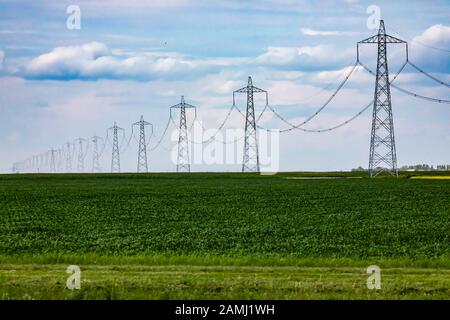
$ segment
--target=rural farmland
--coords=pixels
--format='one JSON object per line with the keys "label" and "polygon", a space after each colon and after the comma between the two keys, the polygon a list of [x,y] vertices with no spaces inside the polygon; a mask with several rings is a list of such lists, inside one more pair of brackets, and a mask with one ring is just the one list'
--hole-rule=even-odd
{"label": "rural farmland", "polygon": [[[185,174],[110,174],[4,175],[0,177],[0,295],[5,299],[37,298],[54,299],[134,299],[166,298],[171,299],[231,298],[238,299],[307,299],[442,298],[448,296],[450,285],[450,181],[443,172],[435,177],[431,174],[401,173],[399,178],[381,177],[370,179],[363,173],[285,173],[269,176],[254,174],[197,173]],[[372,292],[366,288],[366,268],[374,263],[382,269],[384,290]],[[79,265],[83,273],[81,290],[73,292],[65,288],[66,269],[69,264]]]}

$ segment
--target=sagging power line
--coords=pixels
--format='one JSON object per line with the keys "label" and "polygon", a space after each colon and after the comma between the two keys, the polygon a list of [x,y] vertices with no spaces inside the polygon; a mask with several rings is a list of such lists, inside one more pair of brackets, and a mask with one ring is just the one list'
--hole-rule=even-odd
{"label": "sagging power line", "polygon": [[[272,130],[261,125],[260,121],[264,113],[269,112],[289,127],[279,129],[280,134],[297,130],[309,133],[318,133],[329,132],[347,125],[363,114],[368,109],[373,105],[369,159],[369,173],[372,177],[384,171],[397,175],[397,161],[390,87],[410,96],[430,102],[450,104],[450,100],[430,97],[402,88],[394,82],[407,65],[411,66],[414,70],[443,86],[450,87],[450,85],[425,71],[414,63],[410,61],[408,51],[408,43],[400,39],[387,34],[382,20],[377,34],[357,43],[356,61],[346,73],[343,80],[332,93],[330,97],[309,116],[297,124],[280,114],[273,105],[268,104],[268,92],[253,86],[252,77],[248,77],[246,86],[233,92],[233,104],[213,135],[204,140],[196,141],[190,138],[190,132],[197,118],[196,107],[185,102],[183,95],[180,103],[170,107],[170,113],[167,123],[157,141],[154,145],[148,148],[150,139],[153,135],[153,125],[144,121],[142,115],[140,121],[132,124],[128,141],[125,148],[121,149],[125,136],[125,130],[114,124],[107,132],[101,152],[99,152],[97,143],[102,138],[95,136],[96,140],[90,140],[93,144],[93,171],[97,171],[100,159],[106,144],[109,143],[109,131],[113,133],[111,160],[111,172],[120,172],[120,154],[127,150],[134,135],[133,126],[139,126],[138,156],[137,172],[148,172],[148,153],[152,152],[161,147],[170,151],[163,142],[172,123],[178,132],[176,172],[191,172],[190,153],[190,144],[208,144],[216,141],[225,144],[235,143],[244,138],[244,153],[242,165],[242,172],[259,172],[258,138],[256,129],[267,130]],[[343,88],[359,66],[375,77],[374,99],[354,115],[342,122],[327,128],[314,129],[305,127],[327,108]],[[48,152],[34,155],[21,162],[17,162],[12,165],[15,172],[70,172],[72,168],[72,161],[75,149],[78,149],[78,158],[77,172],[84,172],[84,162],[89,146],[84,138],[78,138],[72,143],[68,142],[60,149],[52,149]],[[225,126],[234,110],[242,116],[245,133],[242,137],[229,141],[218,139],[218,135]],[[390,79],[389,74],[387,48],[387,44],[404,44],[406,49],[406,58],[399,71]],[[359,46],[364,44],[376,44],[378,49],[376,73],[359,59]],[[260,114],[256,118],[255,109],[254,93],[265,93],[266,103]],[[236,93],[245,93],[247,97],[247,103],[245,115],[235,104],[235,97]],[[188,129],[186,109],[195,109],[195,118],[191,125]],[[179,124],[175,123],[172,113],[172,109],[179,109]],[[147,142],[145,132],[145,127],[151,125],[152,132]],[[123,136],[122,142],[119,146],[118,131],[122,131]]]}

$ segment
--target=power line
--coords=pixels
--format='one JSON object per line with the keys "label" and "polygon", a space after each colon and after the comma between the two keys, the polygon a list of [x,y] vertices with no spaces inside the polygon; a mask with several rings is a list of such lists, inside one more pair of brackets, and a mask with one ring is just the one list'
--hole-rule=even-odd
{"label": "power line", "polygon": [[161,136],[157,143],[152,147],[149,150],[150,152],[153,151],[158,148],[161,144],[164,138],[169,127],[171,122],[172,122],[172,117],[170,116],[165,127]]}
{"label": "power line", "polygon": [[[450,100],[440,99],[424,96],[410,91],[402,88],[397,85],[395,85],[391,83],[391,86],[396,89],[404,93],[414,97],[433,102],[440,103],[450,104]],[[375,72],[374,72],[364,64],[360,63],[363,68],[373,75],[376,76]],[[405,65],[409,62],[407,60],[404,65]]]}
{"label": "power line", "polygon": [[415,39],[401,35],[401,34],[390,27],[386,28],[388,29],[399,35],[401,37],[406,39],[412,44],[416,43],[424,47],[435,50],[443,52],[450,53],[450,50],[433,46],[425,44]]}
{"label": "power line", "polygon": [[303,126],[309,122],[313,119],[322,111],[326,108],[331,101],[335,98],[338,93],[343,87],[353,73],[356,68],[358,64],[357,60],[352,66],[350,70],[344,79],[333,93],[326,101],[323,105],[319,107],[316,111],[305,120],[298,124],[297,125],[293,124],[273,109],[272,107],[270,108],[274,115],[278,117],[279,119],[287,124],[293,128],[299,128]]}
{"label": "power line", "polygon": [[[279,130],[280,133],[289,132],[297,129],[298,130],[305,132],[312,133],[319,133],[332,131],[346,125],[364,113],[369,107],[373,105],[374,100],[373,100],[361,110],[353,116],[345,121],[331,127],[319,129],[308,129],[292,126],[289,128],[281,130]],[[397,78],[401,73],[405,67],[407,63],[408,62],[405,62],[398,71],[395,75],[390,82],[391,85]],[[258,125],[258,128],[263,130],[270,131],[274,129],[263,128],[265,127],[263,127]],[[268,107],[273,113],[274,109],[269,105],[268,106]],[[363,62],[358,61],[358,62],[362,67],[366,67],[361,63]]]}
{"label": "power line", "polygon": [[410,65],[418,71],[425,75],[426,76],[438,83],[447,87],[450,87],[450,85],[440,80],[426,72],[414,64],[410,61],[408,60],[409,65]]}

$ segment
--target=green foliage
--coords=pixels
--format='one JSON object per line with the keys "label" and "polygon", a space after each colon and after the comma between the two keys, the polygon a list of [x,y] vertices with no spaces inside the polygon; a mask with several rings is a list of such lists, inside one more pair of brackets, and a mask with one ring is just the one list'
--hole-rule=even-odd
{"label": "green foliage", "polygon": [[372,257],[420,259],[448,257],[450,238],[450,180],[419,180],[386,178],[374,179],[362,178],[365,173],[320,173],[330,179],[288,179],[294,177],[317,177],[318,173],[285,173],[273,176],[264,176],[248,174],[162,174],[78,175],[74,174],[54,175],[9,175],[0,177],[0,256],[54,254],[86,254],[128,256],[139,255],[216,255],[237,257],[245,255],[366,259]]}
{"label": "green foliage", "polygon": [[121,266],[97,266],[85,265],[81,266],[81,289],[72,291],[66,288],[66,265],[0,265],[0,299],[216,299],[448,299],[450,292],[450,271],[439,269],[393,268],[383,268],[381,290],[369,290],[366,285],[367,279],[366,267],[353,268],[345,267],[334,268],[314,267],[259,267],[168,265],[162,266],[133,265]]}

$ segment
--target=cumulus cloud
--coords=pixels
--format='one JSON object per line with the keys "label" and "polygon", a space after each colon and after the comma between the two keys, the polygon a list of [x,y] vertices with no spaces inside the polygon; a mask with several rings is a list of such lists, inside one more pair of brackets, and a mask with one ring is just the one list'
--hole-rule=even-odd
{"label": "cumulus cloud", "polygon": [[418,43],[432,45],[443,45],[443,47],[449,49],[450,43],[450,27],[441,24],[437,24],[430,27],[426,30],[420,35],[414,38],[413,41]]}
{"label": "cumulus cloud", "polygon": [[280,67],[284,66],[290,68],[295,67],[307,70],[310,69],[321,69],[325,67],[330,67],[343,62],[345,63],[349,61],[355,52],[346,50],[340,51],[329,45],[317,45],[318,46],[292,47],[268,47],[264,53],[256,58],[256,62],[260,64]]}
{"label": "cumulus cloud", "polygon": [[335,31],[323,31],[307,28],[301,28],[301,32],[305,35],[310,36],[340,36],[351,35],[355,34],[353,32]]}
{"label": "cumulus cloud", "polygon": [[421,34],[413,38],[411,42],[412,47],[411,54],[412,58],[420,63],[429,70],[441,72],[445,73],[450,71],[450,59],[448,59],[450,48],[450,26],[439,24],[430,27]]}
{"label": "cumulus cloud", "polygon": [[190,79],[230,69],[236,69],[243,65],[251,65],[281,70],[302,70],[306,71],[332,69],[343,64],[348,64],[354,56],[353,50],[340,50],[330,45],[324,45],[297,47],[269,47],[261,55],[254,57],[247,57],[203,58],[202,59],[187,57],[179,53],[158,51],[145,51],[139,52],[108,48],[105,44],[98,42],[92,42],[81,45],[58,47],[49,52],[38,56],[24,63],[13,73],[26,79],[61,80],[96,80],[101,79],[147,81],[154,80],[170,80],[179,78]]}
{"label": "cumulus cloud", "polygon": [[50,52],[39,56],[33,59],[20,71],[25,78],[32,79],[40,79],[71,80],[75,79],[86,80],[109,79],[134,80],[142,81],[151,80],[157,78],[168,78],[183,74],[185,76],[193,73],[197,75],[214,69],[215,64],[212,62],[206,63],[201,61],[189,60],[178,54],[161,52],[150,52],[122,54],[108,48],[105,44],[98,42],[93,42],[77,46],[57,47]]}
{"label": "cumulus cloud", "polygon": [[[174,7],[187,5],[192,1],[186,0],[154,0],[150,1],[146,0],[129,0],[125,2],[121,0],[112,0],[108,1],[108,6],[113,6],[121,8],[128,7],[141,9],[144,8],[155,8]],[[103,3],[99,1],[82,0],[84,1],[79,2],[83,5],[89,5],[101,7],[104,7]]]}

